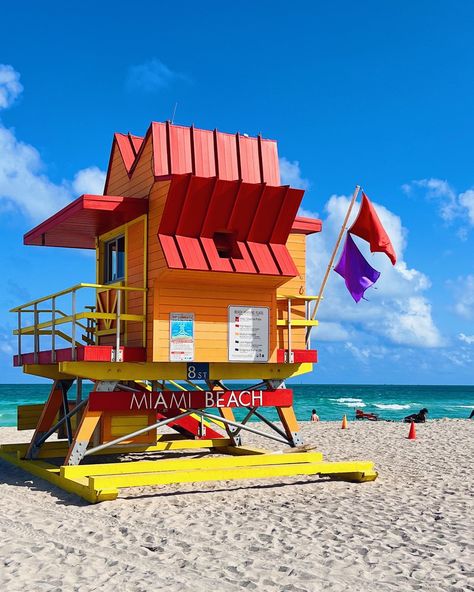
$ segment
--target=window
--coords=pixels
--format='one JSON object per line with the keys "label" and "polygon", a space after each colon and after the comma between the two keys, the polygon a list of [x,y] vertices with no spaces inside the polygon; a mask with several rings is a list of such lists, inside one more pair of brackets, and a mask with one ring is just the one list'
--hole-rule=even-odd
{"label": "window", "polygon": [[223,231],[219,232],[215,232],[213,236],[214,243],[216,247],[219,257],[224,258],[242,258],[239,247],[238,248],[236,237],[236,233],[231,232],[227,231]]}
{"label": "window", "polygon": [[124,279],[125,275],[125,240],[124,236],[119,236],[110,241],[106,242],[104,246],[105,263],[104,270],[104,283],[109,283]]}

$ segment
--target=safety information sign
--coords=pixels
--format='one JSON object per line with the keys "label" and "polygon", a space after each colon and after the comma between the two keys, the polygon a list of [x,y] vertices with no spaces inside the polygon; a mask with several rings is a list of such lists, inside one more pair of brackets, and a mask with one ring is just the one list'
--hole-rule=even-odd
{"label": "safety information sign", "polygon": [[239,361],[262,362],[268,361],[269,355],[269,309],[265,307],[233,306],[229,306],[228,330],[229,340],[229,361]]}
{"label": "safety information sign", "polygon": [[194,313],[170,313],[170,361],[183,362],[193,361],[194,357]]}

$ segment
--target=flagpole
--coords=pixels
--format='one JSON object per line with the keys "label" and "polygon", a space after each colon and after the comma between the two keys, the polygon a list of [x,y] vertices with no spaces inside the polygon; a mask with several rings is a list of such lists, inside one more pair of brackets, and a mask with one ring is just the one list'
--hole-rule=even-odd
{"label": "flagpole", "polygon": [[[354,205],[357,199],[360,190],[360,186],[356,185],[345,217],[338,236],[322,282],[320,288],[310,320],[314,320],[323,296],[324,291],[335,259],[343,236],[347,226],[348,221]],[[306,342],[308,344],[312,327],[308,327],[306,335]]]}

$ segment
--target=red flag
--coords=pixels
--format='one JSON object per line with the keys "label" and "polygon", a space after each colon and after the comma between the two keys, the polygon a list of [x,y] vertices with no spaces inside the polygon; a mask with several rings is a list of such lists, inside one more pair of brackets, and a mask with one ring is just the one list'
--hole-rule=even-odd
{"label": "red flag", "polygon": [[389,258],[394,266],[396,262],[396,255],[392,244],[376,212],[374,207],[366,195],[362,192],[362,203],[357,217],[348,232],[352,233],[369,242],[371,252],[384,252]]}

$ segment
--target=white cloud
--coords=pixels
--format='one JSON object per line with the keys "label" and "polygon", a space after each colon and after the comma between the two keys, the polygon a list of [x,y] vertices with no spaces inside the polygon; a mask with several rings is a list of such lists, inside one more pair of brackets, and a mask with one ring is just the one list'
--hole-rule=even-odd
{"label": "white cloud", "polygon": [[66,204],[70,197],[69,191],[64,184],[54,184],[43,172],[44,166],[37,150],[33,147],[18,140],[12,131],[0,125],[0,180],[0,201],[10,206],[14,206],[33,220],[39,220],[49,215]]}
{"label": "white cloud", "polygon": [[309,181],[307,179],[303,178],[301,174],[300,165],[298,161],[290,161],[284,157],[279,158],[281,182],[284,185],[289,185],[295,188],[304,189],[308,189],[309,185]]}
{"label": "white cloud", "polygon": [[8,331],[6,327],[0,325],[0,357],[4,355],[10,358],[16,350],[15,348],[16,346],[15,338],[11,335],[11,331]]}
{"label": "white cloud", "polygon": [[459,276],[455,281],[448,282],[448,284],[454,293],[454,311],[460,316],[467,319],[474,319],[474,275]]}
{"label": "white cloud", "polygon": [[[365,358],[372,351],[381,356],[380,343],[387,342],[398,345],[434,348],[442,346],[443,339],[432,317],[431,305],[424,293],[430,286],[430,280],[423,272],[409,267],[404,257],[407,240],[407,232],[398,216],[385,207],[375,203],[376,210],[392,242],[398,258],[397,265],[393,266],[387,257],[380,253],[371,254],[367,243],[355,237],[359,248],[371,265],[381,272],[381,276],[375,287],[366,292],[366,297],[369,301],[355,304],[348,292],[342,279],[334,273],[330,274],[325,294],[318,313],[322,325],[325,321],[336,322],[350,334],[353,347],[367,350]],[[309,237],[307,251],[309,293],[317,293],[350,200],[347,196],[332,195],[325,206],[326,215],[323,221],[323,232]],[[352,213],[349,222],[349,226],[357,215],[357,206]],[[318,334],[317,328],[312,334],[317,344]],[[359,338],[355,342],[354,334]],[[370,346],[363,345],[370,341]]]}
{"label": "white cloud", "polygon": [[[426,197],[431,200],[437,200],[439,204],[440,217],[447,222],[451,222],[457,219],[466,222],[471,226],[474,226],[474,189],[469,189],[462,193],[458,194],[450,184],[445,180],[431,178],[411,181],[411,183],[403,185],[402,189],[407,195],[411,195],[415,188],[423,188],[427,190]],[[465,240],[467,236],[467,228],[462,228],[458,230],[458,235],[461,240]]]}
{"label": "white cloud", "polygon": [[72,182],[72,188],[75,194],[80,195],[84,194],[101,195],[103,194],[106,176],[106,173],[97,167],[93,166],[79,171],[75,176]]}
{"label": "white cloud", "polygon": [[355,345],[351,342],[347,342],[344,347],[348,351],[352,354],[355,358],[364,363],[368,363],[371,358],[379,359],[383,359],[389,355],[390,353],[389,349],[383,346],[373,346],[362,347],[359,345]]}
{"label": "white cloud", "polygon": [[387,334],[394,343],[417,346],[430,347],[436,347],[441,345],[441,337],[439,332],[433,321],[431,314],[431,306],[425,297],[417,296],[411,296],[406,302],[401,300],[391,304],[398,304],[398,308],[393,316],[386,319],[385,324]]}
{"label": "white cloud", "polygon": [[459,340],[464,342],[470,345],[474,344],[474,335],[465,335],[464,333],[460,333],[458,337]]}
{"label": "white cloud", "polygon": [[14,349],[11,344],[7,340],[7,338],[0,338],[0,353],[7,355],[9,357],[14,354]]}
{"label": "white cloud", "polygon": [[8,65],[0,64],[0,109],[5,109],[11,106],[16,99],[23,91],[23,87],[20,81],[20,74],[14,70],[12,66]]}
{"label": "white cloud", "polygon": [[345,341],[350,338],[350,334],[348,330],[341,323],[323,320],[319,324],[314,330],[313,336],[319,341]]}
{"label": "white cloud", "polygon": [[127,80],[127,85],[130,89],[151,92],[168,87],[176,80],[188,80],[184,74],[173,71],[159,59],[153,59],[142,64],[136,65],[129,68]]}
{"label": "white cloud", "polygon": [[456,349],[448,350],[442,352],[443,357],[447,359],[451,366],[463,367],[468,368],[472,368],[474,361],[474,353],[472,348],[465,347],[461,347]]}
{"label": "white cloud", "polygon": [[[102,194],[105,174],[96,167],[92,167],[81,170],[75,176],[72,182],[66,180],[56,183],[49,179],[45,171],[46,167],[38,151],[32,146],[23,142],[16,137],[14,130],[6,128],[0,121],[0,213],[17,210],[35,222],[39,222],[63,207],[73,198],[82,193],[93,193]],[[9,106],[22,89],[18,81],[20,75],[10,67],[0,66],[0,106]],[[8,74],[6,82],[2,79],[1,74],[7,68]]]}
{"label": "white cloud", "polygon": [[456,193],[446,180],[442,180],[434,178],[426,179],[414,180],[409,184],[402,185],[402,188],[407,194],[411,194],[413,187],[418,187],[427,189],[426,197],[430,199],[437,199],[440,205],[440,215],[444,220],[449,221],[453,219],[457,214],[458,206]]}
{"label": "white cloud", "polygon": [[467,211],[469,222],[474,227],[474,190],[471,189],[459,195],[459,202],[463,208]]}

